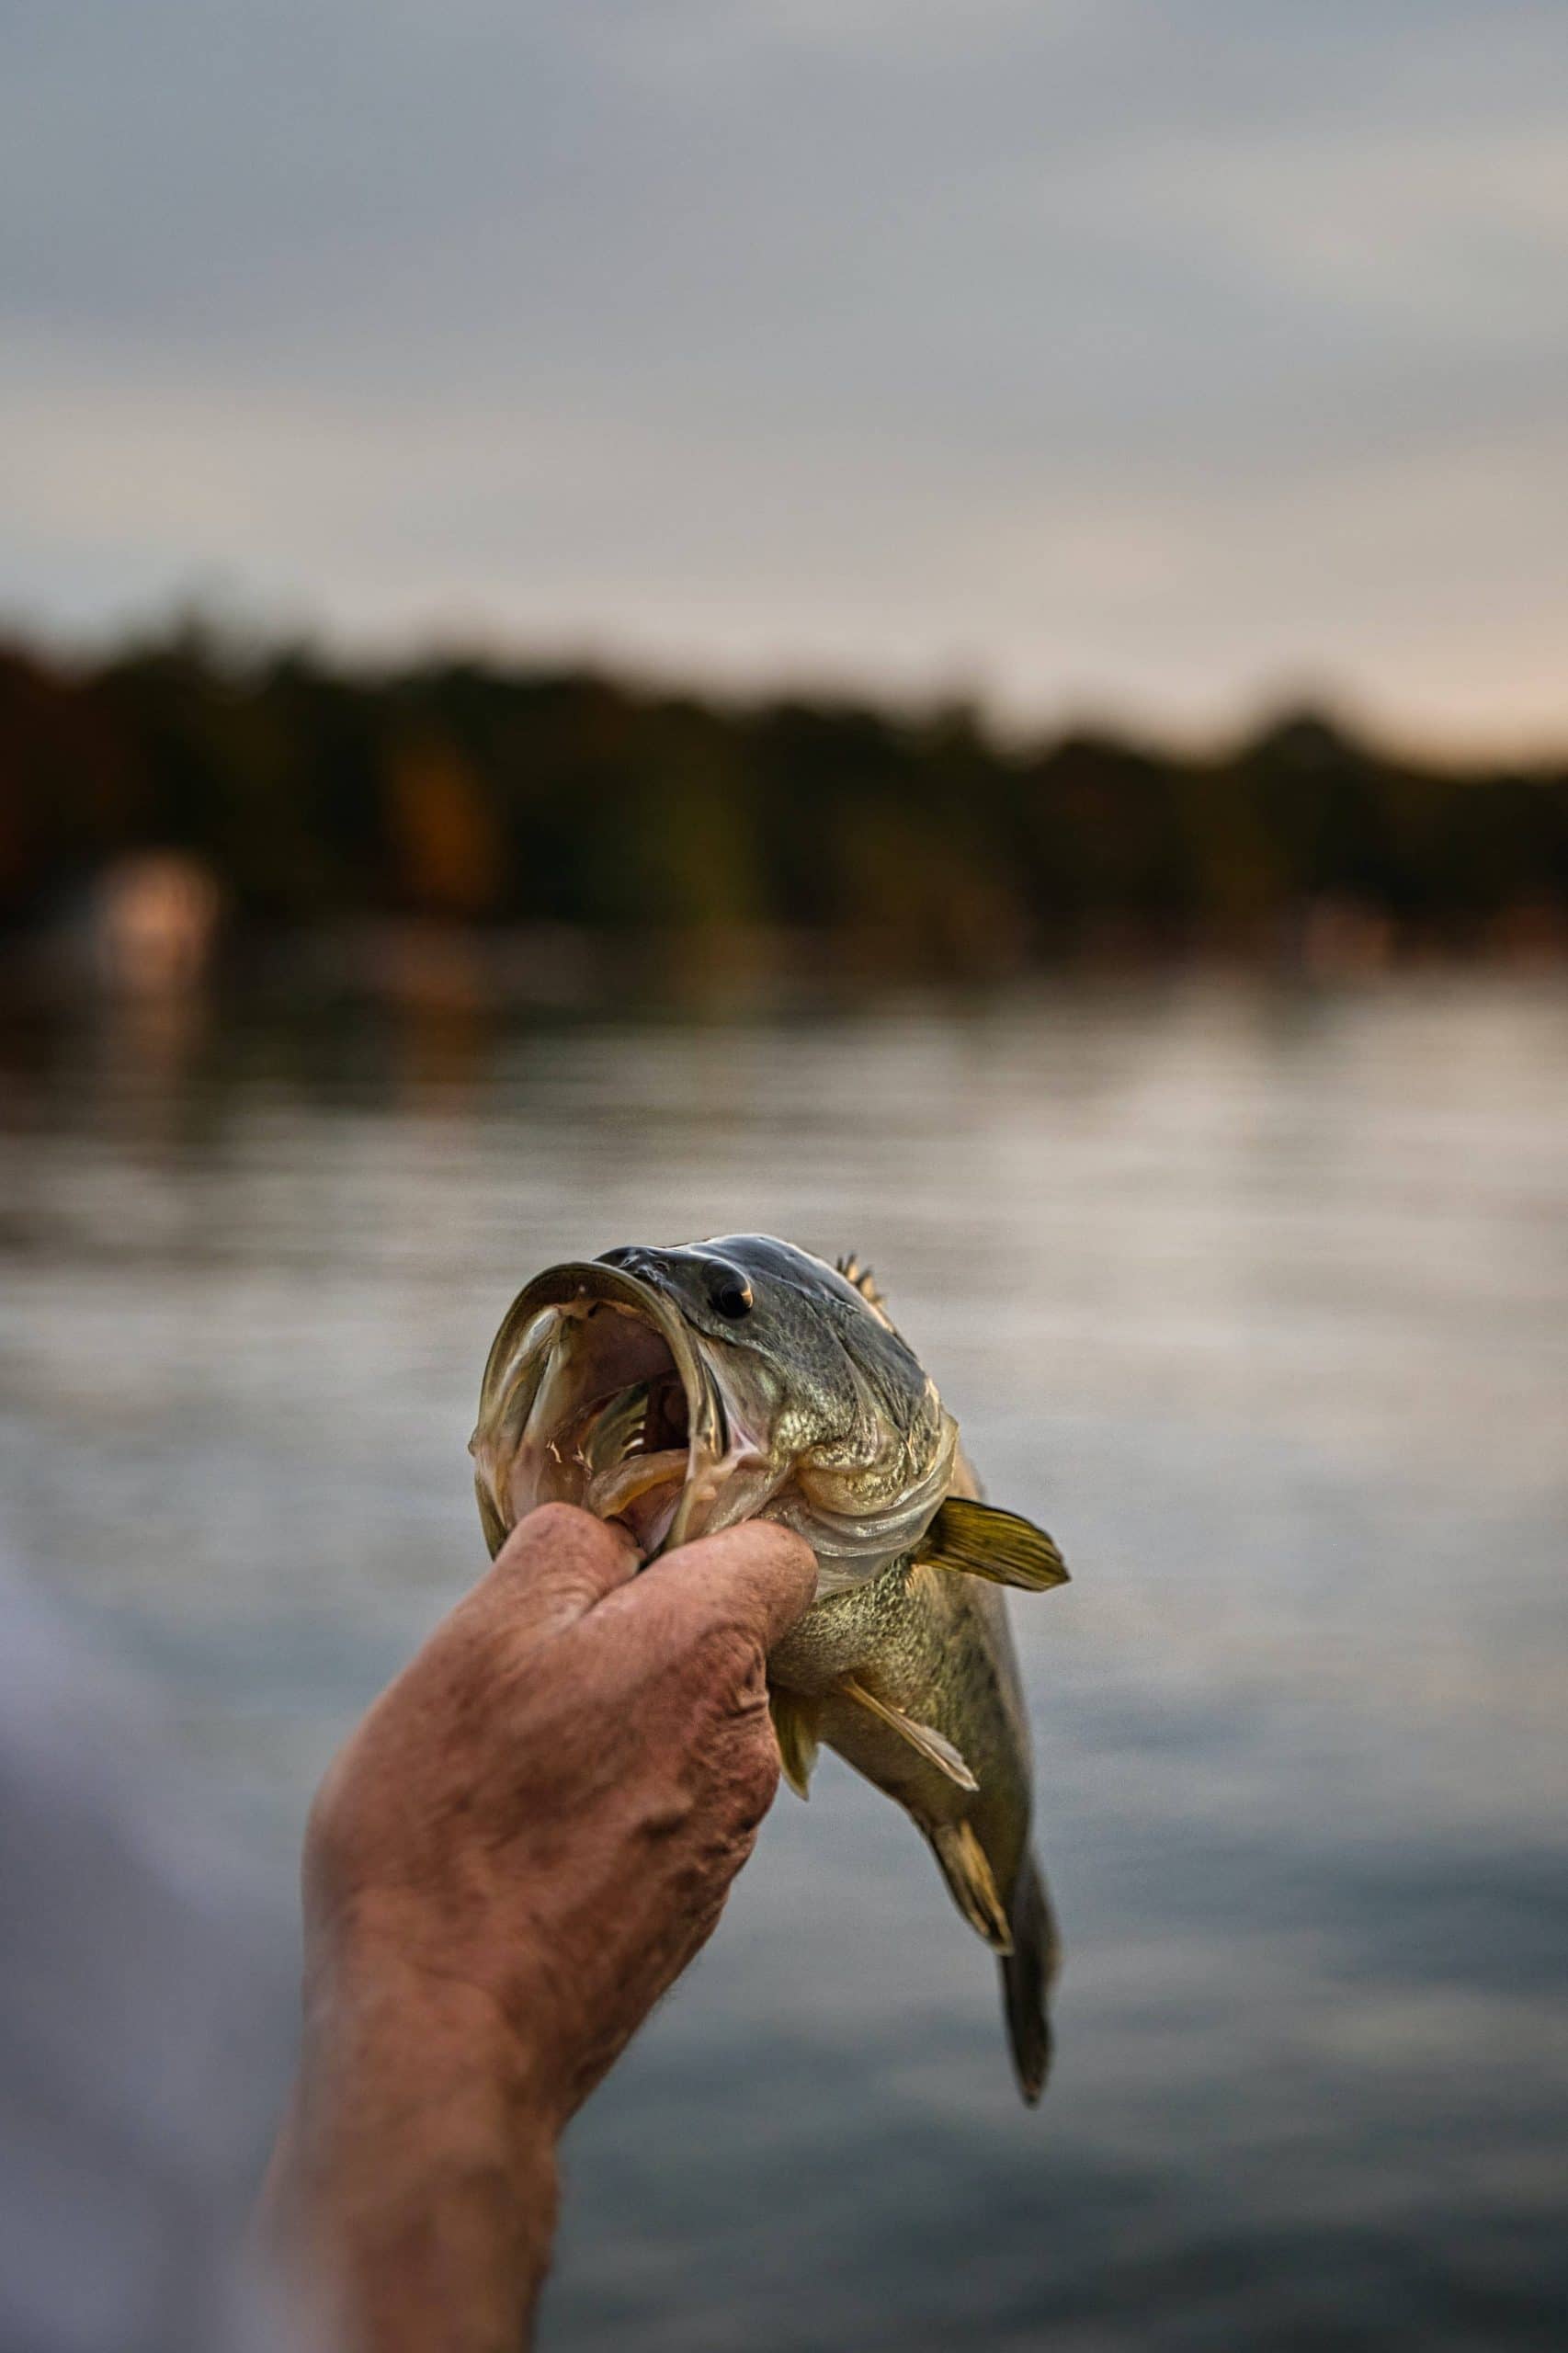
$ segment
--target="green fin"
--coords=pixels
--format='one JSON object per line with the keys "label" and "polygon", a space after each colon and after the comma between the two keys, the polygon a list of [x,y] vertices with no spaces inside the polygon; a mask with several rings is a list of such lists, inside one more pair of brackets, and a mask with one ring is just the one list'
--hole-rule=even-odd
{"label": "green fin", "polygon": [[1043,1591],[1067,1582],[1069,1573],[1055,1543],[1045,1532],[1019,1516],[962,1497],[949,1496],[915,1549],[915,1558],[936,1567],[962,1573],[1028,1591]]}
{"label": "green fin", "polygon": [[809,1798],[809,1779],[817,1756],[819,1703],[775,1686],[769,1686],[768,1700],[784,1777],[797,1795],[803,1801]]}
{"label": "green fin", "polygon": [[861,1705],[899,1735],[926,1760],[963,1790],[972,1792],[979,1785],[958,1749],[935,1728],[916,1722],[901,1710],[879,1698],[854,1677],[847,1677],[836,1687],[840,1693]]}
{"label": "green fin", "polygon": [[1014,1951],[1013,1935],[991,1866],[974,1829],[966,1822],[935,1827],[927,1834],[955,1901],[969,1923],[998,1955],[1008,1958]]}

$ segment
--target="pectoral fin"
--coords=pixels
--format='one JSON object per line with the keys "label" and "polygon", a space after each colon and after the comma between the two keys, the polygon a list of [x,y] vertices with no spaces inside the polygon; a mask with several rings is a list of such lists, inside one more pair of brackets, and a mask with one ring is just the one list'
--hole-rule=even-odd
{"label": "pectoral fin", "polygon": [[1014,1949],[1012,1931],[990,1864],[975,1833],[967,1822],[935,1827],[927,1834],[955,1901],[968,1921],[1000,1957],[1012,1956]]}
{"label": "pectoral fin", "polygon": [[936,1729],[915,1721],[896,1707],[878,1697],[854,1677],[847,1677],[836,1688],[840,1694],[857,1702],[899,1735],[926,1761],[964,1791],[975,1791],[979,1786],[959,1750]]}
{"label": "pectoral fin", "polygon": [[819,1705],[816,1701],[771,1685],[767,1696],[784,1777],[800,1799],[808,1799],[810,1776],[817,1756]]}
{"label": "pectoral fin", "polygon": [[1059,1550],[1050,1536],[1021,1517],[965,1498],[949,1495],[916,1548],[915,1559],[937,1568],[975,1575],[992,1582],[1031,1591],[1043,1591],[1066,1582],[1069,1574]]}

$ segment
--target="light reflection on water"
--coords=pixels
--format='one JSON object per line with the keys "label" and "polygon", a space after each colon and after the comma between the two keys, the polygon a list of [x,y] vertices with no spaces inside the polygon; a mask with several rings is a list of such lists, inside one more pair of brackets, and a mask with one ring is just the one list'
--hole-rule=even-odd
{"label": "light reflection on water", "polygon": [[1056,2081],[1033,2119],[1013,2101],[988,1958],[954,1916],[908,1824],[830,1762],[808,1810],[782,1798],[715,1943],[573,2132],[567,2234],[544,2342],[554,2348],[1136,2347],[1560,2343],[1567,2121],[1563,1534],[1568,1523],[1568,1004],[1544,985],[1429,979],[1362,994],[1274,995],[1210,983],[1083,991],[786,1026],[208,1021],[143,1014],[9,1052],[0,1147],[0,1461],[8,1535],[98,1631],[153,1668],[284,1891],[305,1795],[342,1729],[480,1562],[464,1449],[487,1341],[513,1289],[548,1257],[752,1225],[870,1257],[1002,1500],[1040,1515],[1064,1543],[1075,1583],[1014,1611],[1038,1725],[1042,1841],[1068,1942]]}

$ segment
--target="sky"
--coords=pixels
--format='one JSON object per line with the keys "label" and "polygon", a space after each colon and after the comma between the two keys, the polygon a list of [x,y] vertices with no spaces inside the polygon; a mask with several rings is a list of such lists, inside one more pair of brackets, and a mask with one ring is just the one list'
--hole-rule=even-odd
{"label": "sky", "polygon": [[1561,0],[0,0],[0,621],[86,640],[204,602],[239,624],[379,653],[437,642],[546,656],[585,654],[722,686],[806,682],[920,698],[973,693],[1017,720],[1112,717],[1176,732],[1224,729],[1282,699],[1328,699],[1388,731],[1459,751],[1568,744],[1568,15]]}

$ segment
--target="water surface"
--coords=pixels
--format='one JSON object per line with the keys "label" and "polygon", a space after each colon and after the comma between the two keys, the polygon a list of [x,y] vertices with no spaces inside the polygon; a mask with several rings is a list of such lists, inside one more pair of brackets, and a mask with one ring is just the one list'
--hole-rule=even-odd
{"label": "water surface", "polygon": [[1064,1545],[1075,1582],[1013,1609],[1037,1726],[1041,1841],[1068,1942],[1053,2086],[1031,2117],[1010,2087],[990,1959],[955,1915],[908,1824],[830,1758],[807,1809],[783,1794],[714,1943],[572,2132],[565,2241],[542,2342],[554,2351],[885,2348],[1517,2347],[1565,2342],[1568,2096],[1564,1538],[1568,1524],[1568,999],[1548,984],[1435,978],[1313,995],[1187,980],[784,1024],[123,1015],[5,1042],[0,1139],[0,1464],[6,1532],[77,1619],[157,1679],[177,1729],[286,1902],[302,1806],[330,1748],[482,1560],[464,1450],[487,1341],[514,1288],[550,1257],[752,1225],[869,1257],[1001,1500],[1041,1518]]}

